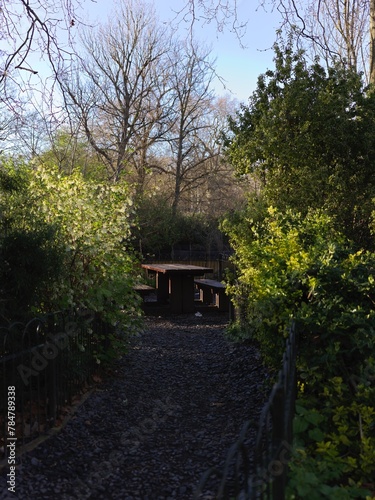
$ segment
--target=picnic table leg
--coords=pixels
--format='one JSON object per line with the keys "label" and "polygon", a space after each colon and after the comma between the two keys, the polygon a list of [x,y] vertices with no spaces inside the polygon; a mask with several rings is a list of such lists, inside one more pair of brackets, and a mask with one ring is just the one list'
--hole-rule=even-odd
{"label": "picnic table leg", "polygon": [[211,305],[213,303],[214,299],[214,294],[213,290],[205,287],[200,289],[200,299],[202,302],[202,303],[207,305],[207,304]]}
{"label": "picnic table leg", "polygon": [[225,312],[229,311],[230,303],[229,298],[226,293],[225,290],[221,290],[216,294],[215,304],[218,308],[221,311],[225,311]]}
{"label": "picnic table leg", "polygon": [[194,311],[194,277],[189,275],[171,275],[170,283],[171,285],[170,303],[172,312],[177,313],[190,313]]}
{"label": "picnic table leg", "polygon": [[169,277],[162,273],[157,273],[156,279],[157,295],[157,301],[160,303],[165,303],[168,301],[169,293]]}

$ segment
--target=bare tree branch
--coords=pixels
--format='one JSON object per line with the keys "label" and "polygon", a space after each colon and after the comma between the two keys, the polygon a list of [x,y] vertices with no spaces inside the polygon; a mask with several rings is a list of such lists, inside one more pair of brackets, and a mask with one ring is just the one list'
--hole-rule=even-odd
{"label": "bare tree branch", "polygon": [[[8,84],[19,86],[20,94],[33,88],[36,81],[29,79],[39,73],[40,60],[44,60],[43,71],[45,71],[48,64],[51,78],[57,78],[62,65],[67,59],[71,60],[74,52],[72,47],[74,28],[80,21],[78,14],[81,0],[15,0],[11,2],[3,1],[0,10],[0,37],[2,48],[0,52],[0,83],[5,91]],[[41,74],[38,83],[43,79]],[[1,99],[6,102],[6,96]],[[48,76],[44,73],[43,78]]]}
{"label": "bare tree branch", "polygon": [[175,17],[174,21],[180,22],[181,21],[187,24],[191,40],[194,38],[194,28],[196,24],[207,25],[214,23],[218,33],[222,33],[227,29],[234,34],[237,38],[241,47],[243,47],[243,38],[246,32],[248,21],[239,19],[238,12],[238,4],[237,0],[183,0],[183,6],[175,11]]}
{"label": "bare tree branch", "polygon": [[108,168],[108,172],[114,181],[118,180],[122,173],[134,169],[138,176],[137,183],[141,185],[148,159],[144,155],[159,139],[166,127],[166,117],[171,111],[171,103],[167,93],[169,81],[168,73],[169,67],[166,57],[170,41],[170,34],[156,22],[155,13],[146,5],[134,0],[125,2],[118,6],[117,17],[112,19],[107,23],[85,33],[83,43],[85,51],[81,58],[76,73],[76,78],[65,78],[62,84],[68,100],[68,109],[73,109],[79,122],[83,125],[88,140],[97,153],[101,155]]}
{"label": "bare tree branch", "polygon": [[308,48],[312,57],[321,56],[329,65],[335,60],[339,60],[355,69],[364,73],[366,79],[369,80],[370,55],[370,46],[369,42],[373,35],[369,36],[370,30],[370,0],[308,0],[304,1],[298,0],[273,0],[272,2],[281,14],[283,19],[283,28],[292,29],[297,38],[297,42]]}

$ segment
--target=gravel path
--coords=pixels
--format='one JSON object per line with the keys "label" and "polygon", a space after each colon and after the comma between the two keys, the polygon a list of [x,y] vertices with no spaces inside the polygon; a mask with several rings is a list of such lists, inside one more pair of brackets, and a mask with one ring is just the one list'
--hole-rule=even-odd
{"label": "gravel path", "polygon": [[[254,424],[247,443],[250,453],[256,432],[259,415],[267,393],[264,382],[267,377],[254,346],[232,344],[223,336],[227,320],[226,316],[205,313],[200,317],[185,315],[170,317],[147,317],[145,331],[132,341],[130,352],[114,366],[113,375],[99,386],[87,399],[59,434],[50,438],[22,457],[22,464],[16,471],[16,494],[7,494],[6,469],[0,477],[0,499],[59,499],[111,499],[140,500],[191,499],[203,473],[211,466],[222,468],[229,448],[237,439],[245,420],[251,420]],[[212,480],[201,499],[215,498],[214,487],[217,481]]]}

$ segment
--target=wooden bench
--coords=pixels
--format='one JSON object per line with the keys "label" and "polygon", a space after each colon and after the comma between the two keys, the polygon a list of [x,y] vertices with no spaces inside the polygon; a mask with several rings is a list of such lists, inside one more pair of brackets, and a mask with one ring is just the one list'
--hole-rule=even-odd
{"label": "wooden bench", "polygon": [[229,310],[229,298],[226,293],[226,285],[218,281],[210,279],[195,279],[194,281],[199,290],[200,294],[200,299],[204,304],[215,305],[221,311],[225,311],[225,312]]}
{"label": "wooden bench", "polygon": [[138,284],[134,286],[134,290],[141,296],[143,300],[152,293],[156,291],[156,288],[153,287],[146,284]]}

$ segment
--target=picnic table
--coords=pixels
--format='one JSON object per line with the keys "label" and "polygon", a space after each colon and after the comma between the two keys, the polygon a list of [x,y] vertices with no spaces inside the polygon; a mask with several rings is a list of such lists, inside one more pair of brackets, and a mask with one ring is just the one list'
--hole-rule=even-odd
{"label": "picnic table", "polygon": [[209,279],[203,279],[199,278],[194,280],[195,284],[198,288],[200,292],[200,299],[203,304],[213,304],[221,311],[229,311],[230,303],[228,295],[226,293],[226,285],[223,283],[215,280]]}
{"label": "picnic table", "polygon": [[195,291],[194,278],[197,276],[203,276],[207,273],[212,273],[214,269],[207,267],[183,264],[147,264],[142,264],[143,268],[156,274],[156,283],[157,299],[159,303],[167,303],[169,299],[171,311],[175,313],[189,313],[194,311],[194,301]]}

